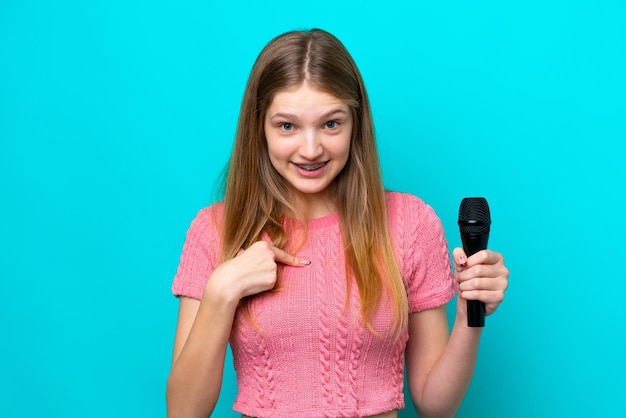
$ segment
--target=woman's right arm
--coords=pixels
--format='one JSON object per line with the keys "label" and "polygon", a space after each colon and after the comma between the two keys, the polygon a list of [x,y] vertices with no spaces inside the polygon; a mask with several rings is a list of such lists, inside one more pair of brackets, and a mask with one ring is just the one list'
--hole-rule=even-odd
{"label": "woman's right arm", "polygon": [[167,384],[167,409],[169,418],[200,417],[206,418],[211,415],[220,393],[225,354],[237,303],[232,306],[226,302],[204,297],[201,301],[181,296],[180,301],[178,322],[175,340],[172,367]]}
{"label": "woman's right arm", "polygon": [[168,417],[173,418],[201,417],[205,418],[210,416],[217,402],[221,387],[226,349],[230,335],[237,307],[241,298],[272,289],[276,282],[277,262],[294,266],[305,266],[309,262],[294,257],[263,241],[259,241],[232,259],[221,264],[213,273],[207,282],[201,301],[184,297],[180,297],[179,316],[174,346],[173,360],[166,391]]}

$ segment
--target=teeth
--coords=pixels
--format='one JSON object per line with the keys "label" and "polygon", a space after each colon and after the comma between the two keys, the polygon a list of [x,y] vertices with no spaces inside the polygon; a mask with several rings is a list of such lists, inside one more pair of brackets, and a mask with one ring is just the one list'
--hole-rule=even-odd
{"label": "teeth", "polygon": [[318,169],[324,166],[326,164],[324,163],[319,163],[321,164],[309,165],[302,165],[298,164],[298,168],[299,167],[307,171],[313,171]]}

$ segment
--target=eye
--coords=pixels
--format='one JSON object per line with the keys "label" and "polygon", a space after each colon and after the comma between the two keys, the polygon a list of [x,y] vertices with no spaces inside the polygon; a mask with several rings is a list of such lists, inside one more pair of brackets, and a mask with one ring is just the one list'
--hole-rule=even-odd
{"label": "eye", "polygon": [[282,130],[287,131],[292,131],[294,127],[293,124],[289,123],[282,123],[279,126]]}
{"label": "eye", "polygon": [[338,122],[335,120],[330,121],[326,122],[325,127],[331,129],[337,128],[338,126]]}

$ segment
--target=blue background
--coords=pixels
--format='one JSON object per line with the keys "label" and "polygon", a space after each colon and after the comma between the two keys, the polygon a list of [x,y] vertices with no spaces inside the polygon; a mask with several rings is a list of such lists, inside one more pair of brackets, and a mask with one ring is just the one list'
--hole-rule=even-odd
{"label": "blue background", "polygon": [[[624,222],[623,205],[626,140],[626,5],[618,1],[575,1],[303,2],[121,1],[44,1],[0,0],[0,416],[5,417],[164,417],[164,388],[169,366],[178,304],[169,292],[187,228],[198,209],[214,201],[214,183],[229,154],[244,85],[256,55],[269,39],[289,29],[321,27],[337,35],[351,51],[363,74],[372,100],[386,187],[419,195],[441,215],[451,248],[458,245],[457,210],[462,197],[480,195],[489,199],[493,221],[490,247],[504,253],[512,273],[505,303],[486,323],[475,377],[458,417],[625,416],[623,375],[626,370],[623,345]],[[233,372],[228,362],[221,399],[214,416],[229,418],[235,393]],[[416,416],[410,403],[401,417]]]}

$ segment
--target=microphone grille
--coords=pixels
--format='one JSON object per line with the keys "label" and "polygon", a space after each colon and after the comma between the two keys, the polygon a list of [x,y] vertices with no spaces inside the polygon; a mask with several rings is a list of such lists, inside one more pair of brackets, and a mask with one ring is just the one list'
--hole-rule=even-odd
{"label": "microphone grille", "polygon": [[461,228],[461,233],[474,234],[478,234],[489,233],[491,221],[489,206],[486,199],[482,197],[475,197],[473,198],[464,198],[461,203],[459,210],[459,215],[458,222]]}

